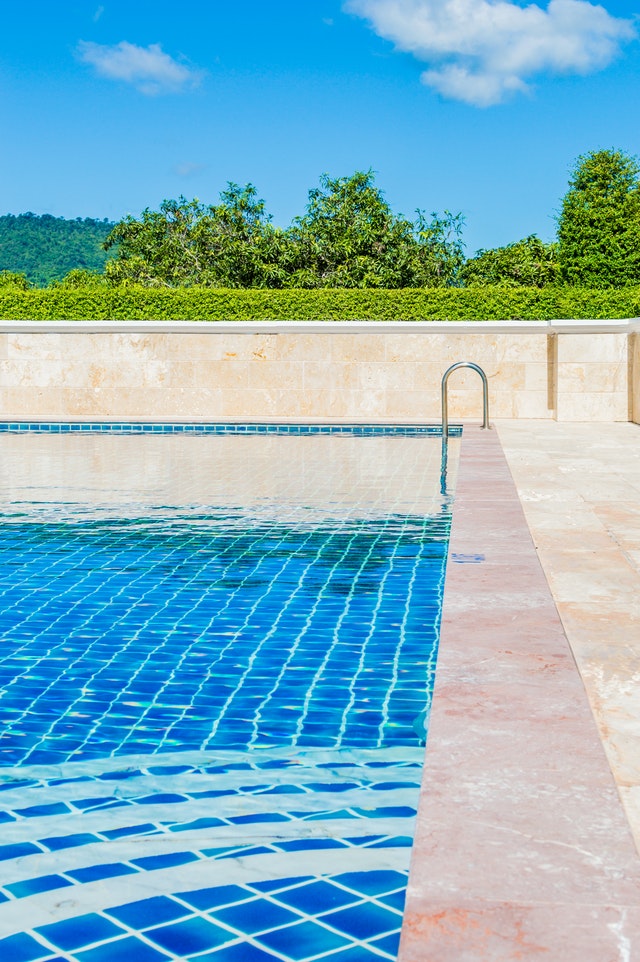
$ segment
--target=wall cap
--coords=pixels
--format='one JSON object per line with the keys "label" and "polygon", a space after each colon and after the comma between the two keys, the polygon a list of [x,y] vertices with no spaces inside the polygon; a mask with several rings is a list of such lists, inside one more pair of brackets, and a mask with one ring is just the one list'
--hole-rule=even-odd
{"label": "wall cap", "polygon": [[525,321],[506,320],[498,321],[241,321],[114,321],[110,320],[80,321],[60,320],[54,321],[0,320],[0,333],[159,333],[170,334],[215,333],[276,334],[297,331],[308,333],[388,333],[401,331],[419,333],[442,333],[449,332],[474,334],[483,333],[545,333],[549,334],[572,333],[630,333],[640,330],[640,319]]}

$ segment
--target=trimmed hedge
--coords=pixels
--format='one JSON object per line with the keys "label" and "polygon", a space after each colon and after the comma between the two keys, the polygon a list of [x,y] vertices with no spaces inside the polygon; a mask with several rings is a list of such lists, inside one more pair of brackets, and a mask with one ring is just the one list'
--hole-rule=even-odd
{"label": "trimmed hedge", "polygon": [[285,290],[187,288],[177,289],[154,289],[130,286],[117,288],[102,286],[21,290],[9,286],[0,288],[0,318],[20,320],[189,320],[199,321],[270,320],[502,320],[607,319],[640,316],[640,287],[613,289],[584,289],[567,287],[517,288],[502,286],[488,287],[384,290],[377,289]]}

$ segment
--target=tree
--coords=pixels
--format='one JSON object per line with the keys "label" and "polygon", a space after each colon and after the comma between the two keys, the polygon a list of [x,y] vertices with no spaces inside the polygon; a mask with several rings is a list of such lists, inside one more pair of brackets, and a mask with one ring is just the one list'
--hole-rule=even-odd
{"label": "tree", "polygon": [[29,289],[30,285],[29,281],[25,273],[6,270],[0,270],[0,287],[8,287],[16,289],[25,290]]}
{"label": "tree", "polygon": [[373,172],[356,171],[353,175],[333,179],[325,174],[320,178],[320,187],[311,190],[305,215],[295,219],[289,232],[296,254],[296,268],[288,283],[292,286],[309,287],[374,287],[389,288],[427,286],[453,283],[463,259],[461,237],[462,217],[447,213],[440,219],[434,213],[430,221],[418,210],[415,223],[393,213],[380,189],[375,185]]}
{"label": "tree", "polygon": [[49,283],[49,288],[60,287],[67,289],[85,288],[90,287],[102,287],[106,286],[107,282],[104,274],[80,268],[76,268],[68,272],[60,281],[54,280]]}
{"label": "tree", "polygon": [[640,281],[640,169],[636,160],[617,150],[598,150],[579,157],[574,168],[558,219],[558,260],[561,278],[569,284],[588,286],[619,286]]}
{"label": "tree", "polygon": [[458,286],[461,282],[461,271],[465,261],[462,234],[465,219],[461,213],[454,214],[446,209],[441,216],[433,212],[429,221],[423,211],[417,210],[414,226],[417,242],[413,286]]}
{"label": "tree", "polygon": [[432,215],[430,219],[418,210],[415,223],[392,213],[370,171],[336,179],[323,176],[320,187],[310,191],[306,213],[287,230],[274,227],[251,183],[243,187],[229,183],[216,206],[205,206],[197,200],[164,200],[159,211],[145,210],[139,220],[129,216],[116,224],[104,243],[106,249],[116,248],[116,257],[106,265],[106,276],[113,283],[132,282],[152,286],[270,287],[421,287],[455,283],[464,258],[461,238],[462,220],[461,215]]}
{"label": "tree", "polygon": [[516,286],[541,287],[555,282],[558,277],[557,244],[544,244],[536,235],[531,235],[519,241],[499,248],[478,251],[475,256],[467,261],[461,271],[461,276],[464,283],[471,286],[480,286],[498,284]]}
{"label": "tree", "polygon": [[272,226],[263,201],[257,197],[256,189],[250,183],[244,187],[229,183],[226,190],[221,193],[219,205],[205,206],[196,199],[188,201],[183,196],[176,200],[163,200],[159,211],[145,210],[138,221],[129,215],[115,226],[105,241],[105,249],[116,247],[118,256],[107,264],[106,273],[109,280],[116,283],[133,282],[149,286],[272,287],[282,286],[286,271],[288,244],[284,232]]}

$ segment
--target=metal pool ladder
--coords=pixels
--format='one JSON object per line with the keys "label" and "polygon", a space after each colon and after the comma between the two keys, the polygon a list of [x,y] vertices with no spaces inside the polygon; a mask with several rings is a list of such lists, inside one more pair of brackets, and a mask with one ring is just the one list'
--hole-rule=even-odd
{"label": "metal pool ladder", "polygon": [[485,373],[480,366],[472,362],[461,361],[453,364],[447,369],[442,378],[441,387],[442,433],[443,439],[447,439],[449,435],[447,383],[450,375],[454,371],[461,368],[469,368],[477,372],[481,376],[483,387],[483,420],[482,429],[490,428],[489,418],[488,381]]}

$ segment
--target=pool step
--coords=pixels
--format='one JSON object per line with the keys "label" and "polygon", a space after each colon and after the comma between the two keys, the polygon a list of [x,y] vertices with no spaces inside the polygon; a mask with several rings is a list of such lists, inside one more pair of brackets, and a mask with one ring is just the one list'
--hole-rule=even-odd
{"label": "pool step", "polygon": [[[129,941],[136,939],[150,952],[166,952],[177,932],[198,931],[200,942],[222,940],[216,954],[250,949],[256,953],[274,951],[290,937],[315,933],[317,944],[369,952],[372,958],[395,958],[382,947],[397,944],[421,770],[421,749],[288,753],[282,750],[247,753],[181,753],[68,764],[55,769],[25,768],[4,771],[0,792],[2,886],[0,890],[0,957],[7,962],[14,958],[53,959],[70,931],[75,939],[92,938],[67,958],[91,962],[91,952],[141,951]],[[368,912],[380,919],[367,940],[345,930]],[[139,927],[119,929],[123,918],[146,917],[159,942],[150,940]],[[324,892],[316,911],[300,907],[310,892]],[[337,912],[342,929],[325,920]],[[367,892],[377,878],[384,891]],[[192,899],[201,899],[208,907],[197,908]],[[157,960],[187,956],[158,954]],[[281,952],[263,958],[289,959]],[[378,901],[383,896],[394,905]]]}

